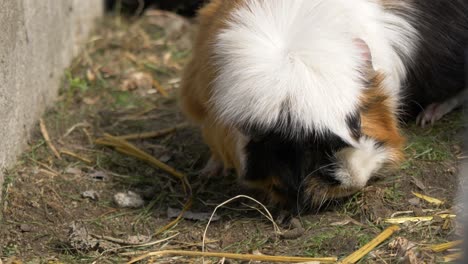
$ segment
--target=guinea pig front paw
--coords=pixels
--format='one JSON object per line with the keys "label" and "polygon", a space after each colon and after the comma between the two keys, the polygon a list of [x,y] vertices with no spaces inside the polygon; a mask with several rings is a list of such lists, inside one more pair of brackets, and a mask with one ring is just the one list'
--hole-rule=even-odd
{"label": "guinea pig front paw", "polygon": [[211,157],[205,166],[199,173],[201,175],[208,178],[214,177],[220,175],[224,176],[227,175],[227,170],[225,170],[223,163],[217,159],[213,157]]}

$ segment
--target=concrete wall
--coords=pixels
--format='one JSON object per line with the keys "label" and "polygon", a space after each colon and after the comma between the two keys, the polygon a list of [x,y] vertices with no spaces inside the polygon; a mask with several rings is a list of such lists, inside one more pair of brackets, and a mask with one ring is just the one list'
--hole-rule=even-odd
{"label": "concrete wall", "polygon": [[70,63],[72,59],[77,53],[92,29],[96,18],[103,14],[103,5],[102,0],[0,0],[0,193],[3,185],[3,173],[5,169],[12,165],[18,155],[25,145],[30,130],[43,112],[56,96],[64,70]]}

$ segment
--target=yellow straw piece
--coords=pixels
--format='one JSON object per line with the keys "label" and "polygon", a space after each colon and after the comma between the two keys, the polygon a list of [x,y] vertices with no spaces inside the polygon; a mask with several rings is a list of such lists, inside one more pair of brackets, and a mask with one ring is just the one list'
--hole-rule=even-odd
{"label": "yellow straw piece", "polygon": [[[407,217],[389,218],[384,220],[385,223],[392,224],[401,224],[407,222],[423,222],[432,221],[436,216],[422,216],[423,217]],[[437,215],[437,217],[439,217],[443,219],[451,218],[455,218],[456,216],[457,215],[449,214],[439,214],[441,215]]]}
{"label": "yellow straw piece", "polygon": [[65,150],[61,150],[60,153],[66,155],[67,155],[74,158],[89,164],[93,163],[92,162],[90,159],[83,157],[77,154],[70,151]]}
{"label": "yellow straw piece", "polygon": [[453,254],[448,255],[443,258],[443,262],[453,262],[459,260],[463,257],[463,253],[462,252],[458,252]]}
{"label": "yellow straw piece", "polygon": [[219,252],[204,252],[194,251],[172,250],[165,250],[161,251],[151,252],[139,257],[130,260],[127,264],[131,264],[151,257],[174,256],[197,257],[210,257],[232,259],[248,261],[280,262],[291,263],[309,262],[328,263],[336,263],[338,258],[334,257],[316,258],[300,257],[276,256],[244,254],[225,253]]}
{"label": "yellow straw piece", "polygon": [[429,196],[414,192],[412,192],[415,196],[428,202],[429,203],[437,205],[441,205],[445,203],[444,202],[436,198],[431,197]]}
{"label": "yellow straw piece", "polygon": [[442,244],[429,246],[429,249],[436,253],[445,251],[449,249],[451,249],[457,247],[457,246],[462,244],[464,242],[461,240],[456,240],[458,241],[454,241],[445,243]]}
{"label": "yellow straw piece", "polygon": [[341,261],[340,263],[343,264],[353,264],[357,262],[365,256],[383,242],[396,232],[400,230],[399,226],[394,225],[389,227],[367,244]]}

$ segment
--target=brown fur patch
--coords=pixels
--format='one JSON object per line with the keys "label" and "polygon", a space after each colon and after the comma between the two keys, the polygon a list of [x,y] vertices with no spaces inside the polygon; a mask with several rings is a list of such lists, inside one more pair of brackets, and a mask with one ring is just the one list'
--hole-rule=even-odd
{"label": "brown fur patch", "polygon": [[384,75],[380,73],[376,73],[371,79],[369,83],[370,85],[365,92],[361,104],[361,124],[363,134],[379,141],[389,148],[392,154],[391,156],[394,163],[399,163],[404,157],[402,149],[405,142],[405,138],[401,135],[395,111],[397,111],[391,107],[390,99],[384,92],[382,85],[384,79]]}
{"label": "brown fur patch", "polygon": [[241,171],[241,166],[239,156],[237,152],[237,143],[241,136],[237,130],[233,128],[230,128],[218,122],[212,121],[210,119],[206,119],[202,128],[202,134],[205,142],[209,147],[212,153],[212,157],[216,160],[222,161],[225,169],[229,169],[234,168],[237,172]]}
{"label": "brown fur patch", "polygon": [[230,12],[234,8],[244,1],[238,0],[225,1],[223,0],[213,0],[199,11],[198,18],[198,30],[193,47],[193,54],[191,60],[185,68],[182,79],[180,92],[179,96],[181,108],[184,114],[191,119],[198,125],[201,126],[204,139],[210,148],[214,158],[223,162],[226,168],[233,168],[240,169],[240,161],[236,154],[236,145],[238,134],[237,130],[228,127],[216,121],[216,118],[210,109],[209,104],[210,97],[212,93],[212,88],[209,84],[213,82],[215,70],[212,59],[212,49],[211,45],[217,34],[224,26]]}

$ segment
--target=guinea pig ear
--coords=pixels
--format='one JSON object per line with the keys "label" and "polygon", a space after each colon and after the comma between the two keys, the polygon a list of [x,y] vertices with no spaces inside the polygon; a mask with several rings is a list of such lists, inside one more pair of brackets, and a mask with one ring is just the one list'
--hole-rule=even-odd
{"label": "guinea pig ear", "polygon": [[368,45],[363,39],[359,38],[356,38],[353,40],[356,46],[360,51],[361,55],[361,58],[365,61],[366,65],[365,63],[366,70],[374,71],[372,60],[372,55],[370,49]]}

